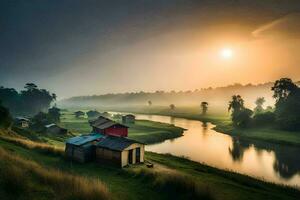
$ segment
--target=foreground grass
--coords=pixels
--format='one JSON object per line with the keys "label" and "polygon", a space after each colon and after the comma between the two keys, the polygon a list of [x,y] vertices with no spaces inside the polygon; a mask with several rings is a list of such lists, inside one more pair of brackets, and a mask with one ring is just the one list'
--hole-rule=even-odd
{"label": "foreground grass", "polygon": [[[6,140],[5,141],[0,139],[0,146],[5,149],[12,151],[14,155],[7,153],[3,150],[5,156],[0,157],[1,161],[6,162],[10,162],[10,160],[18,160],[23,163],[9,163],[9,167],[12,168],[19,167],[25,170],[21,172],[27,173],[27,168],[22,164],[25,163],[34,163],[34,167],[30,168],[30,170],[34,170],[42,168],[41,166],[46,166],[49,173],[53,179],[50,183],[55,185],[55,181],[59,181],[55,186],[62,188],[60,184],[60,179],[54,179],[56,178],[61,178],[68,182],[68,177],[70,172],[78,177],[85,176],[85,179],[80,178],[78,179],[84,184],[79,186],[84,188],[78,191],[77,197],[73,194],[72,189],[66,190],[64,196],[58,196],[53,199],[95,199],[94,197],[101,199],[97,193],[93,194],[93,190],[90,195],[85,195],[84,187],[89,186],[89,183],[99,178],[106,183],[107,187],[112,191],[112,199],[151,199],[155,196],[155,199],[171,199],[172,196],[178,199],[186,199],[202,197],[208,200],[213,198],[209,190],[197,184],[194,180],[178,174],[169,175],[158,172],[154,173],[142,165],[138,171],[130,169],[122,169],[109,166],[100,166],[94,163],[84,164],[71,163],[54,154],[45,154],[40,151],[38,147],[34,149],[28,147],[28,146]],[[46,189],[45,193],[51,196],[48,190],[52,191],[52,185],[48,185],[48,182],[43,182],[45,170],[43,171],[33,180],[29,180],[25,179],[18,184],[21,188],[19,193],[20,195],[25,191],[30,191],[37,187],[38,191],[40,186]],[[3,197],[8,197],[13,192],[3,186],[1,191],[5,196]],[[95,187],[99,187],[99,184],[88,188],[91,190],[95,189]],[[76,177],[75,179],[72,174],[72,180],[74,179],[74,185],[77,186]],[[33,196],[29,199],[39,199],[38,196]],[[19,178],[14,176],[8,176],[12,179]],[[40,182],[40,185],[35,186],[36,182]],[[34,161],[26,160],[31,157]],[[159,190],[161,193],[157,194],[155,193]],[[110,198],[108,195],[103,199]],[[179,189],[180,193],[176,193]]]}
{"label": "foreground grass", "polygon": [[72,199],[83,200],[87,199],[94,200],[98,200],[111,199],[111,196],[106,187],[102,182],[97,179],[90,179],[53,169],[45,168],[33,161],[27,160],[7,152],[4,149],[0,148],[0,189],[1,199]]}
{"label": "foreground grass", "polygon": [[[167,139],[171,139],[182,136],[184,129],[175,126],[170,124],[155,122],[147,120],[136,120],[134,124],[124,124],[129,127],[128,137],[135,140],[148,144],[150,144],[162,142]],[[76,134],[91,133],[91,128],[88,122],[88,118],[77,118],[70,112],[64,112],[62,117],[61,124],[64,127],[70,130]]]}
{"label": "foreground grass", "polygon": [[[65,160],[60,156],[56,154],[48,154],[44,153],[37,148],[30,148],[24,145],[9,141],[0,139],[0,146],[8,151],[12,154],[25,160],[29,159],[43,168],[47,168],[48,171],[57,170],[64,174],[72,174],[75,176],[85,177],[89,180],[101,179],[101,181],[108,189],[112,199],[210,199],[235,200],[252,199],[298,199],[300,196],[300,191],[291,188],[279,186],[261,181],[245,176],[217,169],[184,159],[168,155],[164,155],[147,152],[145,155],[146,160],[155,163],[154,168],[149,169],[142,165],[123,169],[116,168],[111,166],[101,165],[93,163],[82,164],[69,162]],[[40,183],[37,187],[37,191],[44,189],[47,195],[54,195],[50,191],[55,190],[52,186],[40,181],[40,177],[30,180],[33,185]],[[7,159],[1,158],[1,162],[6,162]],[[3,186],[1,191],[7,195],[7,191],[3,191]],[[23,168],[19,163],[14,163]],[[63,192],[69,193],[68,189]]]}

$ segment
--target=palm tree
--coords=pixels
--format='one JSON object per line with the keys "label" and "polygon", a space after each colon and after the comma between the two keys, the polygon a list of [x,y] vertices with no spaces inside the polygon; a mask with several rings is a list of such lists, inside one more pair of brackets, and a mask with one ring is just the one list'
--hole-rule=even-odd
{"label": "palm tree", "polygon": [[241,111],[244,107],[244,101],[240,95],[234,95],[233,94],[232,99],[229,103],[228,111],[231,111],[231,109],[233,113],[236,112]]}
{"label": "palm tree", "polygon": [[208,103],[206,102],[201,102],[201,105],[200,105],[202,109],[202,115],[205,115],[208,109]]}

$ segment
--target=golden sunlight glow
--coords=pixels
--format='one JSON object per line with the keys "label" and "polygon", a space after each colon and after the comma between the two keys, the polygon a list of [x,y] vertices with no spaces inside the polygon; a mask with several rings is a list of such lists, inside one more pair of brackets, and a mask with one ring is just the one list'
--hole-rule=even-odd
{"label": "golden sunlight glow", "polygon": [[225,59],[229,59],[232,58],[233,54],[233,53],[232,49],[228,48],[223,48],[225,49],[222,49],[220,53],[221,57]]}

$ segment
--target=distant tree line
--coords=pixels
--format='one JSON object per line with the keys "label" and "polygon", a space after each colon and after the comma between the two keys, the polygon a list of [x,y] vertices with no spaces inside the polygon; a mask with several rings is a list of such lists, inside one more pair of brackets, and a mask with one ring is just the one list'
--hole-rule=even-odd
{"label": "distant tree line", "polygon": [[10,112],[13,115],[27,115],[32,116],[42,111],[47,111],[50,107],[51,103],[56,100],[56,96],[55,94],[48,91],[47,90],[38,88],[38,86],[32,83],[27,83],[24,88],[24,89],[19,92],[17,91],[13,88],[6,88],[2,86],[0,88],[0,99],[2,102],[2,106],[6,107]]}
{"label": "distant tree line", "polygon": [[229,103],[228,111],[231,111],[231,115],[232,121],[234,126],[238,127],[263,126],[271,125],[274,126],[274,124],[280,128],[285,130],[296,131],[300,130],[300,88],[291,79],[287,78],[283,78],[276,81],[271,89],[273,92],[273,97],[276,101],[274,110],[270,107],[265,108],[264,110],[263,105],[266,100],[262,97],[257,98],[256,102],[256,107],[254,108],[254,112],[244,106],[244,101],[240,95],[234,95]]}

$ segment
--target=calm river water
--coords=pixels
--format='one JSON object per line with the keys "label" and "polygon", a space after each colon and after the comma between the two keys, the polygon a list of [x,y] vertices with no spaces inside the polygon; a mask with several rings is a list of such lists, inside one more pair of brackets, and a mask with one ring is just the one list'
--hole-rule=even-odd
{"label": "calm river water", "polygon": [[251,176],[257,178],[272,182],[284,184],[300,188],[300,148],[292,146],[272,144],[262,142],[244,141],[212,130],[213,125],[209,123],[203,123],[199,121],[179,118],[175,118],[167,116],[149,115],[136,114],[136,119],[143,119],[173,124],[180,127],[187,129],[182,137],[165,141],[161,143],[146,146],[146,150],[159,153],[169,153],[173,155],[187,157],[192,160],[222,169],[226,169]]}

